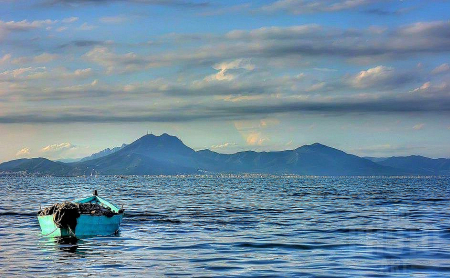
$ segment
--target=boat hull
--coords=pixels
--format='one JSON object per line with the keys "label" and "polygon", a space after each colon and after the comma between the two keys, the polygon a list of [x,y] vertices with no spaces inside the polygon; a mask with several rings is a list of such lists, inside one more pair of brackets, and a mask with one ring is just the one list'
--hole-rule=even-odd
{"label": "boat hull", "polygon": [[42,235],[50,237],[79,237],[100,236],[111,235],[118,232],[123,216],[123,214],[118,214],[111,217],[103,216],[97,216],[81,214],[77,219],[77,224],[74,231],[70,231],[69,229],[65,228],[57,228],[53,220],[53,215],[38,216],[38,220],[42,231]]}

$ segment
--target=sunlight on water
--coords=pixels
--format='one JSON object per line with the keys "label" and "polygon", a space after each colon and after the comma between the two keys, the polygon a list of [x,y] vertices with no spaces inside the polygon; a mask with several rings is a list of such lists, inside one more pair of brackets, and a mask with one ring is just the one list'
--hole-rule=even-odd
{"label": "sunlight on water", "polygon": [[[0,276],[60,276],[69,277],[93,275],[126,276],[227,276],[278,277],[309,275],[332,277],[405,276],[450,276],[450,178],[314,178],[259,176],[185,177],[144,177],[52,178],[0,178],[0,253]],[[59,241],[41,237],[36,215],[39,207],[62,201],[91,195],[94,189],[99,190],[99,195],[126,209],[120,234],[116,236]]]}

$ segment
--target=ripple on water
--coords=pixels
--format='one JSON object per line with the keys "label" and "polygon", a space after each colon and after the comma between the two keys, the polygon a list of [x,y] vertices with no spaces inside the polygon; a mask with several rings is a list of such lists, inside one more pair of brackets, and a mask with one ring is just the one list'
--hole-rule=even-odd
{"label": "ripple on water", "polygon": [[[172,276],[203,277],[220,276],[235,277],[364,277],[417,276],[448,277],[450,273],[450,212],[447,207],[450,197],[450,179],[445,177],[429,178],[354,178],[346,177],[312,178],[289,176],[249,176],[149,177],[133,176],[125,179],[117,177],[75,178],[0,178],[0,194],[5,197],[0,199],[0,277],[57,276],[72,277],[105,275],[123,277]],[[41,237],[36,215],[39,207],[92,194],[93,189],[97,189],[101,195],[126,209],[120,233],[116,236],[88,238],[79,240],[58,240]]]}

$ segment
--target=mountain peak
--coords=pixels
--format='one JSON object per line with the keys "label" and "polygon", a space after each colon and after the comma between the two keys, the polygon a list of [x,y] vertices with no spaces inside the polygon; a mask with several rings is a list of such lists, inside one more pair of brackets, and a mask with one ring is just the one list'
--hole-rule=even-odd
{"label": "mountain peak", "polygon": [[316,142],[317,143],[310,144],[308,145],[304,145],[298,148],[298,149],[302,149],[302,148],[318,150],[323,149],[333,149],[333,148]]}
{"label": "mountain peak", "polygon": [[331,148],[327,146],[317,142],[315,143],[314,143],[308,146],[319,148]]}
{"label": "mountain peak", "polygon": [[184,153],[189,152],[193,152],[195,151],[188,147],[177,137],[164,133],[160,135],[148,134],[143,136],[126,147],[125,146],[124,151],[129,151],[141,153],[154,152],[180,152]]}
{"label": "mountain peak", "polygon": [[145,140],[154,139],[160,138],[160,139],[177,138],[175,139],[182,141],[177,137],[172,135],[166,134],[168,133],[164,133],[160,135],[159,136],[154,134],[147,134],[141,137],[137,140],[135,141],[138,141],[142,139],[147,139]]}

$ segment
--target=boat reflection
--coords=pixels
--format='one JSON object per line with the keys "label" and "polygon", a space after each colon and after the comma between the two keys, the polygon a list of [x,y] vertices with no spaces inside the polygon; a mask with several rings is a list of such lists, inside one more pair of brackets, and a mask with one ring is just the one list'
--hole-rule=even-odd
{"label": "boat reflection", "polygon": [[46,247],[42,250],[51,250],[62,251],[63,253],[84,257],[97,253],[95,246],[102,246],[106,245],[113,244],[112,242],[104,241],[109,239],[114,238],[120,237],[120,233],[116,233],[116,234],[108,236],[95,236],[78,238],[74,237],[65,237],[43,238],[46,241],[42,244]]}

